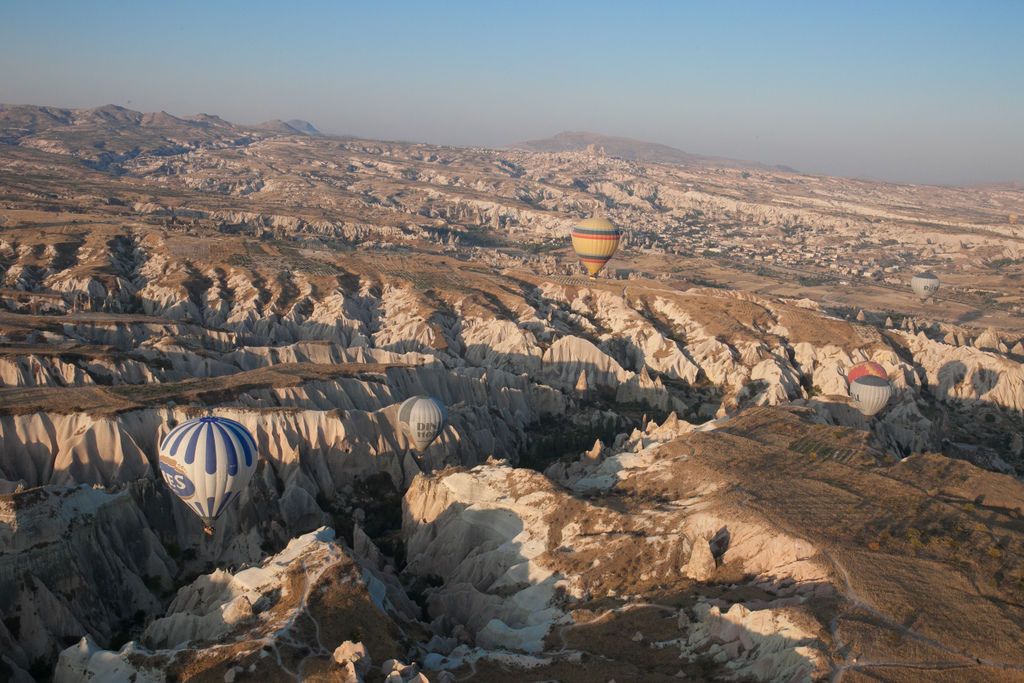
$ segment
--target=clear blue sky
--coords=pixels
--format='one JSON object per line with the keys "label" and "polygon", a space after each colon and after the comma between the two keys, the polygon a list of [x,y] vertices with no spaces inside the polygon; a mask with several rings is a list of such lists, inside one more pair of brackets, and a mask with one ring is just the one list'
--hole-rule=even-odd
{"label": "clear blue sky", "polygon": [[498,145],[575,129],[665,143],[689,152],[792,165],[801,171],[924,183],[964,183],[1024,179],[1024,0],[997,2],[838,1],[798,2],[424,2],[197,2],[0,0],[0,102],[82,108],[112,103],[144,111],[164,110],[179,116],[210,112],[241,124],[302,117],[328,133],[465,145]]}

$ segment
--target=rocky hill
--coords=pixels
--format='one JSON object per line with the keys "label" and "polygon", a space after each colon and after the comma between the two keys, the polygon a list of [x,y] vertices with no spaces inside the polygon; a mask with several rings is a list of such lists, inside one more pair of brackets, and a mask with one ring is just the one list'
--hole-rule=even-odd
{"label": "rocky hill", "polygon": [[299,119],[292,119],[285,121],[275,119],[259,125],[257,127],[288,135],[323,135],[310,122]]}
{"label": "rocky hill", "polygon": [[[712,167],[685,170],[582,152],[501,152],[355,140],[235,126],[209,115],[184,119],[112,109],[3,108],[0,157],[0,679],[278,679],[455,680],[724,678],[747,680],[851,678],[986,680],[1020,677],[1022,547],[1020,474],[1024,465],[1024,331],[1012,313],[1014,292],[979,314],[980,294],[957,290],[949,300],[920,304],[871,280],[839,289],[786,279],[788,270],[762,270],[689,251],[684,240],[729,234],[751,249],[771,234],[784,252],[820,242],[860,244],[847,258],[858,260],[892,234],[994,275],[972,279],[1013,290],[1019,235],[1001,214],[1021,204],[1011,189],[924,189]],[[251,485],[208,537],[157,476],[156,455],[160,439],[184,419],[212,413],[238,420],[254,434],[262,457]],[[630,231],[606,278],[581,278],[564,237],[578,216],[604,210]],[[415,454],[397,424],[397,404],[418,393],[436,396],[448,407],[448,425],[425,453]],[[892,377],[893,397],[883,413],[867,421],[851,405],[844,371],[859,360],[874,360]]]}
{"label": "rocky hill", "polygon": [[770,167],[764,164],[691,154],[666,145],[641,141],[629,138],[603,135],[585,132],[566,131],[547,138],[530,140],[508,145],[503,149],[541,153],[588,152],[602,154],[626,160],[650,163],[727,168],[769,170],[797,172],[790,168]]}
{"label": "rocky hill", "polygon": [[710,158],[692,154],[661,144],[645,142],[623,137],[608,136],[585,132],[566,131],[547,138],[530,140],[508,145],[506,149],[543,153],[585,152],[600,153],[613,157],[634,161],[686,165],[698,165],[711,162]]}

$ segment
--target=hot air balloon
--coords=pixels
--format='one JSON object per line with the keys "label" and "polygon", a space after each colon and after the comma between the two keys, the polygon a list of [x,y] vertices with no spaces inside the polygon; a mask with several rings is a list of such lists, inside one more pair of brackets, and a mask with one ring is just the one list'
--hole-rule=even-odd
{"label": "hot air balloon", "polygon": [[590,218],[582,221],[575,227],[571,235],[573,246],[581,262],[588,271],[592,279],[610,259],[615,252],[620,240],[621,231],[607,220],[599,218]]}
{"label": "hot air balloon", "polygon": [[440,433],[445,425],[447,414],[445,406],[437,399],[426,396],[416,396],[408,399],[401,404],[398,415],[399,422],[402,428],[412,441],[416,449],[421,452],[429,446]]}
{"label": "hot air balloon", "polygon": [[886,405],[891,395],[891,386],[886,372],[879,364],[868,361],[856,364],[849,371],[847,377],[849,382],[850,396],[858,410],[866,417],[874,416]]}
{"label": "hot air balloon", "polygon": [[914,276],[911,281],[911,286],[915,294],[923,301],[932,296],[939,288],[940,282],[937,276],[929,270]]}
{"label": "hot air balloon", "polygon": [[866,375],[873,375],[888,380],[887,374],[883,367],[879,364],[871,361],[864,361],[853,365],[847,375],[848,381],[852,382]]}
{"label": "hot air balloon", "polygon": [[199,516],[207,533],[212,533],[212,523],[245,488],[255,471],[258,454],[256,442],[248,430],[236,421],[218,417],[203,417],[189,420],[173,428],[161,442],[159,453],[159,464],[162,475],[169,488]]}

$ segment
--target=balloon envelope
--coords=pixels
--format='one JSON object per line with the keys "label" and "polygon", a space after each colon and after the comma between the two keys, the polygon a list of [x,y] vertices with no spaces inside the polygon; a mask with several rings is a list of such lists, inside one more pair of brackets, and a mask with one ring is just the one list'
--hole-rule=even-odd
{"label": "balloon envelope", "polygon": [[883,379],[888,380],[887,374],[883,367],[877,363],[870,361],[865,361],[853,365],[847,375],[848,382],[852,383],[857,379],[866,375],[872,375]]}
{"label": "balloon envelope", "polygon": [[416,396],[408,399],[401,404],[398,416],[401,427],[409,437],[418,451],[422,451],[429,446],[440,433],[445,425],[447,414],[446,408],[439,400],[426,396]]}
{"label": "balloon envelope", "polygon": [[170,489],[206,523],[216,519],[245,488],[255,471],[258,454],[256,443],[249,431],[237,421],[218,417],[203,417],[189,420],[173,428],[161,442],[159,454],[159,466],[164,479]]}
{"label": "balloon envelope", "polygon": [[937,276],[929,271],[914,276],[911,281],[911,287],[915,294],[922,300],[929,299],[939,288],[940,282]]}
{"label": "balloon envelope", "polygon": [[855,405],[864,416],[869,417],[878,413],[887,403],[891,395],[891,387],[888,380],[871,374],[865,374],[850,383],[850,395]]}
{"label": "balloon envelope", "polygon": [[614,254],[620,241],[621,231],[610,222],[604,219],[596,218],[591,218],[582,221],[575,227],[571,235],[573,246],[581,262],[592,276],[596,275]]}

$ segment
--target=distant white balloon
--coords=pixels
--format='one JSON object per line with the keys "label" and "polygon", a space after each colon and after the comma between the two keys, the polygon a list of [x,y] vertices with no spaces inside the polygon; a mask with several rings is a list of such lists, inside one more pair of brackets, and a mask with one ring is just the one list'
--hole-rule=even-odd
{"label": "distant white balloon", "polygon": [[426,396],[416,396],[408,399],[401,404],[398,415],[399,422],[403,430],[409,437],[418,451],[422,451],[428,447],[440,433],[445,425],[447,414],[445,406],[437,399]]}
{"label": "distant white balloon", "polygon": [[927,299],[933,295],[939,289],[940,283],[939,278],[930,271],[915,275],[911,281],[911,286],[914,292],[922,301]]}
{"label": "distant white balloon", "polygon": [[160,444],[159,464],[162,475],[169,488],[197,514],[208,527],[246,487],[256,468],[258,454],[255,440],[244,426],[233,420],[217,417],[203,417],[186,421],[170,431]]}

